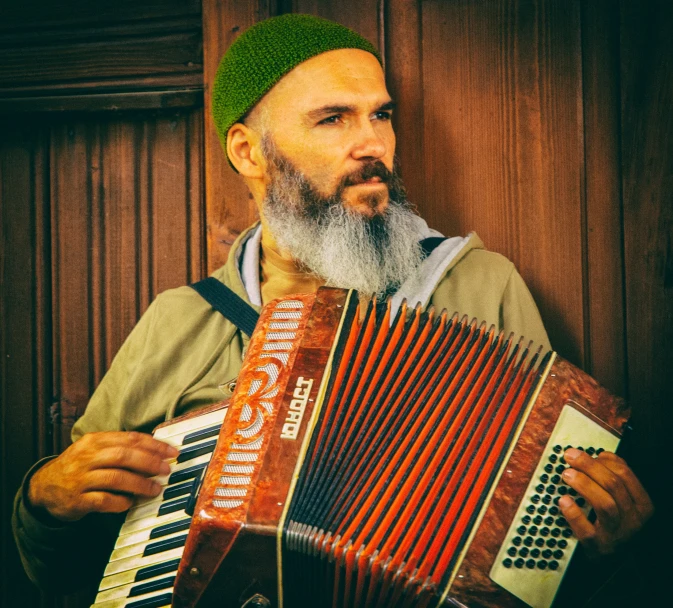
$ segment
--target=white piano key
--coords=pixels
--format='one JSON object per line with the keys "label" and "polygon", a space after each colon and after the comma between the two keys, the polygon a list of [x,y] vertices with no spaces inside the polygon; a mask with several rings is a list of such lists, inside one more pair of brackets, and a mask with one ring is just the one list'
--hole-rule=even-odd
{"label": "white piano key", "polygon": [[178,518],[185,517],[186,513],[182,510],[159,516],[151,515],[145,518],[127,522],[123,524],[120,530],[120,534],[128,534],[147,529],[151,529],[158,526],[174,521]]}
{"label": "white piano key", "polygon": [[154,435],[154,438],[175,445],[172,441],[175,441],[177,436],[180,436],[180,443],[185,435],[196,430],[217,424],[221,424],[226,415],[228,408],[224,408],[205,415],[175,423],[175,424],[158,429]]}
{"label": "white piano key", "polygon": [[148,545],[152,545],[155,543],[177,538],[185,536],[189,531],[184,530],[154,539],[150,539],[146,542],[142,542],[114,549],[110,557],[109,562],[111,562],[126,558],[143,553],[146,549]]}
{"label": "white piano key", "polygon": [[[132,583],[141,583],[149,578],[146,579],[136,580],[140,571],[145,567],[137,567],[104,577],[99,587],[99,592]],[[178,564],[178,560],[175,558],[160,561],[155,564],[150,564],[156,567],[163,566],[162,570],[162,574],[167,575],[173,572],[177,572]],[[160,576],[159,574],[155,574],[154,576]]]}
{"label": "white piano key", "polygon": [[[156,526],[152,526],[139,531],[128,534],[125,534],[118,536],[114,549],[119,549],[128,546],[143,542],[148,542],[155,539],[150,539],[150,535],[155,529],[159,527],[157,524]],[[171,523],[171,521],[179,521],[190,517],[182,512],[175,512],[175,519],[165,523]]]}
{"label": "white piano key", "polygon": [[[154,513],[158,513],[159,507],[165,502],[162,495],[163,493],[156,497],[146,497],[139,499],[133,507],[128,511],[125,522],[130,522],[140,518],[144,518],[154,510]],[[212,457],[212,453],[208,453],[188,461],[172,465],[170,474],[162,477],[163,484],[164,489],[168,487],[168,479],[173,473],[181,471],[190,467],[208,463]],[[159,478],[155,478],[155,482],[160,483]]]}
{"label": "white piano key", "polygon": [[[169,577],[174,577],[177,573],[177,570],[171,573],[162,574],[152,578],[140,581],[135,581],[122,585],[115,586],[109,589],[99,592],[95,599],[96,605],[106,601],[117,599],[136,599],[140,596],[129,596],[129,595],[133,589],[141,585],[148,583],[158,582]],[[172,585],[165,588],[164,592],[170,591],[172,589]]]}
{"label": "white piano key", "polygon": [[107,576],[120,573],[128,570],[137,569],[172,559],[181,557],[185,547],[178,547],[164,552],[148,556],[133,556],[129,558],[115,561],[109,563],[105,570],[104,575]]}
{"label": "white piano key", "polygon": [[[120,598],[93,604],[91,608],[123,608],[139,601],[149,599],[153,597],[159,597],[168,594],[172,594],[172,588],[169,588],[130,598]],[[171,605],[170,600],[168,603],[161,604],[156,608],[170,607]]]}

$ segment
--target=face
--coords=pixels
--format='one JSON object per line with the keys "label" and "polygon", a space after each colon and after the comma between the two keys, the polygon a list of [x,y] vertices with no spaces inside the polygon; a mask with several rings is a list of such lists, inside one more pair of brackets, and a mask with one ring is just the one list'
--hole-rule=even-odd
{"label": "face", "polygon": [[393,166],[395,138],[391,122],[393,104],[386,88],[382,69],[375,57],[363,50],[343,49],[321,54],[299,65],[282,79],[260,102],[255,110],[278,151],[308,180],[321,196],[330,197],[338,194],[346,208],[369,217],[382,214],[389,204],[388,182]]}

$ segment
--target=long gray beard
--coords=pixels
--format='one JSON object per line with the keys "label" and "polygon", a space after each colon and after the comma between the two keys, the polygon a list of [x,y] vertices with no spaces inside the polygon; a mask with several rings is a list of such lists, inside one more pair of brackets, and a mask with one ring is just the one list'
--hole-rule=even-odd
{"label": "long gray beard", "polygon": [[295,170],[283,159],[275,157],[276,166],[263,207],[264,216],[277,243],[310,272],[323,279],[328,286],[355,289],[365,296],[378,295],[393,291],[416,272],[423,259],[419,241],[424,237],[418,216],[411,210],[397,176],[389,182],[390,202],[383,214],[369,218],[359,213],[348,210],[344,205],[339,191],[329,198],[321,197],[304,176]]}

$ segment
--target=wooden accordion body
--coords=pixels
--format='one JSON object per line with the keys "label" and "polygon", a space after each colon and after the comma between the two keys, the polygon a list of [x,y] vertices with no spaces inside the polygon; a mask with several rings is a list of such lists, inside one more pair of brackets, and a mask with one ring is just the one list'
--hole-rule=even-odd
{"label": "wooden accordion body", "polygon": [[[571,445],[593,450],[615,449],[627,417],[620,403],[586,375],[552,353],[529,352],[525,346],[474,322],[404,308],[391,320],[390,311],[371,306],[361,323],[355,293],[323,288],[317,293],[275,301],[265,307],[251,342],[215,452],[204,478],[175,586],[173,606],[239,606],[255,595],[267,598],[272,606],[430,606],[443,605],[514,606],[527,604],[550,605],[575,543],[554,504],[567,489],[555,476],[563,467],[561,448]],[[522,526],[538,513],[545,513],[540,526]],[[516,557],[532,538],[526,561]]]}
{"label": "wooden accordion body", "polygon": [[[550,607],[577,542],[557,506],[560,495],[575,493],[562,482],[564,448],[572,445],[593,454],[616,448],[628,415],[621,403],[585,374],[551,352],[543,353],[467,319],[402,307],[392,319],[389,306],[371,304],[361,321],[356,292],[323,288],[316,294],[303,294],[269,303],[261,313],[221,430],[222,411],[201,414],[201,430],[184,434],[191,420],[167,423],[156,435],[185,444],[164,494],[164,502],[187,484],[195,498],[198,481],[179,483],[199,460],[184,460],[203,453],[203,476],[191,522],[186,514],[162,515],[165,508],[176,509],[177,501],[159,504],[156,530],[140,517],[156,508],[141,503],[129,512],[101,586],[95,607],[198,607],[282,606],[385,607],[389,606]],[[134,572],[125,565],[125,554],[160,550],[163,562]],[[130,583],[129,600],[107,600],[128,594],[122,584]],[[153,544],[154,533],[173,534]],[[141,535],[150,545],[138,544]]]}

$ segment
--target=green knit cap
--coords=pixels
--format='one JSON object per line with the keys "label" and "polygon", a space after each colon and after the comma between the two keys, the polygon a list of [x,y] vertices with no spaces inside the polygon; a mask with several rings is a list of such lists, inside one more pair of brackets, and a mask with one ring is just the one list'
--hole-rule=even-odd
{"label": "green knit cap", "polygon": [[355,32],[339,24],[311,15],[285,14],[261,22],[253,26],[236,39],[220,62],[213,87],[212,110],[217,131],[226,154],[226,141],[228,130],[237,122],[286,74],[303,61],[328,51],[339,49],[359,49],[372,53],[382,63],[376,48],[367,40]]}

